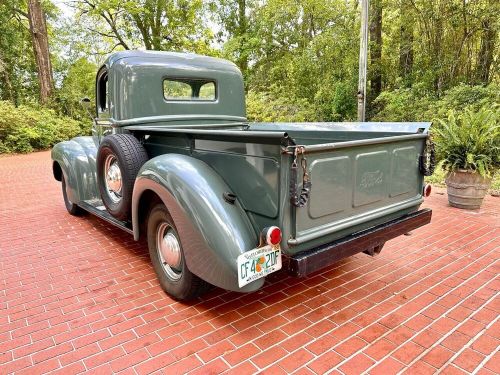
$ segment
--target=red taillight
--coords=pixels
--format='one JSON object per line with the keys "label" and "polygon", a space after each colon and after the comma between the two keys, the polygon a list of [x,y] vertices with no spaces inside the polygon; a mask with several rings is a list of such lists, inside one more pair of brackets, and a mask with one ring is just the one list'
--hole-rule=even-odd
{"label": "red taillight", "polygon": [[432,189],[431,185],[430,184],[426,184],[424,187],[423,192],[423,196],[425,197],[429,197],[431,193]]}
{"label": "red taillight", "polygon": [[280,228],[273,226],[267,229],[266,236],[266,243],[269,245],[273,246],[278,245],[281,241],[282,237],[282,233],[280,229]]}

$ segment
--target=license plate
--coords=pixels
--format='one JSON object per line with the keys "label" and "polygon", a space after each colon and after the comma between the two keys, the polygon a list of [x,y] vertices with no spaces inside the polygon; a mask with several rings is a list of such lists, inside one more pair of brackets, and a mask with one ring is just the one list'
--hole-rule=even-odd
{"label": "license plate", "polygon": [[250,283],[251,282],[266,276],[281,269],[282,267],[281,251],[279,246],[272,246],[268,245],[255,249],[251,250],[239,255],[237,259],[238,269],[238,283],[240,288]]}

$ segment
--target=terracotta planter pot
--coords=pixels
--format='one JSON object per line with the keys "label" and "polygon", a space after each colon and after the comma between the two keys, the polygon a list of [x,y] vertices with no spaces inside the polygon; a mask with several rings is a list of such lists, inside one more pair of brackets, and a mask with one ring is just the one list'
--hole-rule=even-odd
{"label": "terracotta planter pot", "polygon": [[451,172],[446,179],[448,198],[449,204],[454,207],[466,209],[479,209],[483,201],[483,199],[491,183],[491,179],[484,178],[479,173],[468,170],[456,170],[458,171]]}

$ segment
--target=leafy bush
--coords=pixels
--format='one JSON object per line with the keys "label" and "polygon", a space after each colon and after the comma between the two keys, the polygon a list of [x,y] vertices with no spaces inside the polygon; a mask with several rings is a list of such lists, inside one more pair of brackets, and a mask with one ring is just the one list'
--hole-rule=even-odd
{"label": "leafy bush", "polygon": [[405,88],[382,92],[375,101],[370,113],[372,121],[431,121],[434,116],[427,117],[426,113],[430,106],[431,99],[429,94],[424,90],[422,90],[417,87]]}
{"label": "leafy bush", "polygon": [[440,161],[436,166],[434,173],[430,176],[425,177],[425,182],[429,183],[436,186],[445,186],[445,180],[447,176],[447,172],[444,170],[442,161],[441,163]]}
{"label": "leafy bush", "polygon": [[494,107],[500,100],[500,86],[497,84],[491,84],[487,86],[469,86],[464,84],[460,84],[448,90],[438,101],[432,102],[427,112],[434,118],[445,117],[449,110],[461,111],[468,108],[474,111],[478,111],[484,107]]}
{"label": "leafy bush", "polygon": [[288,99],[284,97],[274,97],[268,93],[258,93],[254,91],[249,91],[246,98],[247,110],[247,117],[249,121],[264,122],[294,122],[314,121],[316,117],[313,107],[304,99]]}
{"label": "leafy bush", "polygon": [[346,80],[344,81],[335,81],[326,83],[321,85],[314,98],[314,111],[320,115],[312,121],[356,121],[357,113],[357,102],[356,98],[357,82]]}
{"label": "leafy bush", "polygon": [[439,119],[437,126],[433,130],[438,158],[442,161],[442,165],[445,170],[450,171],[461,169],[467,169],[477,171],[484,177],[490,177],[500,166],[500,106],[492,109],[484,107],[477,111],[472,108],[467,108],[461,113],[457,114],[454,110],[449,111],[447,119]]}
{"label": "leafy bush", "polygon": [[[78,120],[88,122],[89,116],[87,111],[80,103],[82,98],[87,97],[91,99],[91,103],[94,103],[95,97],[95,77],[97,70],[97,66],[84,58],[80,58],[68,68],[67,72],[62,82],[62,86],[57,92],[57,106],[65,115]],[[94,113],[95,108],[91,108],[91,112]]]}
{"label": "leafy bush", "polygon": [[378,96],[371,111],[373,121],[430,121],[447,116],[448,110],[462,111],[466,106],[476,111],[485,106],[493,106],[500,101],[500,87],[496,84],[491,84],[487,86],[470,86],[461,84],[446,91],[442,96],[438,97],[420,85],[416,85],[411,88],[396,89],[391,91],[385,91]]}
{"label": "leafy bush", "polygon": [[496,195],[500,195],[500,171],[497,170],[495,174],[493,176],[490,188],[491,192],[492,190]]}
{"label": "leafy bush", "polygon": [[66,140],[78,135],[88,133],[90,129],[86,129],[87,125],[70,118],[57,115],[55,111],[46,108],[34,106],[24,106],[15,107],[11,102],[5,101],[0,101],[0,153],[4,153],[19,152],[24,153],[49,148],[59,141]]}

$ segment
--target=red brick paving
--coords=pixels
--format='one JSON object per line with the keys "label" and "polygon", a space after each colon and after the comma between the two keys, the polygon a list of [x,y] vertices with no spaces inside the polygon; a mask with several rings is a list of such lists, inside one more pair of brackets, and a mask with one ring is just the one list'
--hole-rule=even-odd
{"label": "red brick paving", "polygon": [[59,185],[52,177],[49,152],[28,155],[0,157],[0,296],[0,374],[56,372],[66,374],[85,372],[100,374],[120,372],[142,374],[154,372],[173,373],[254,373],[262,370],[266,373],[339,373],[350,374],[433,373],[440,369],[446,374],[479,372],[487,374],[500,372],[499,271],[499,198],[487,197],[483,208],[478,213],[449,208],[441,189],[424,203],[435,211],[432,224],[389,242],[380,255],[374,258],[361,254],[348,258],[309,278],[295,279],[282,274],[274,275],[261,291],[243,296],[217,289],[191,304],[176,303],[161,291],[149,261],[145,244],[93,217],[75,218],[65,212]]}

